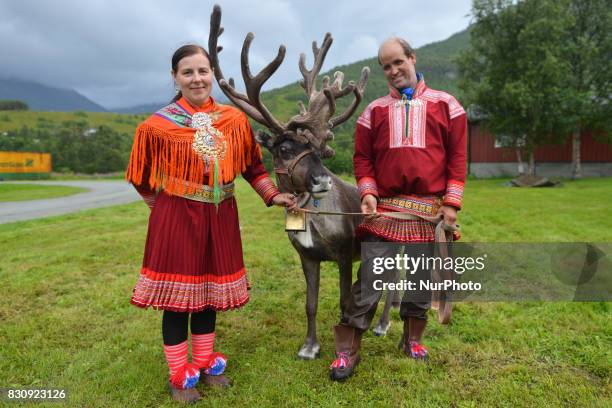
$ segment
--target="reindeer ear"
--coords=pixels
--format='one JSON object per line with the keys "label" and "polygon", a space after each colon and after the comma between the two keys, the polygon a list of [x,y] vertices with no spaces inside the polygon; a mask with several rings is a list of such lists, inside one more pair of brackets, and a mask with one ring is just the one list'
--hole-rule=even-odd
{"label": "reindeer ear", "polygon": [[256,134],[255,135],[255,139],[259,145],[260,144],[263,147],[269,150],[271,150],[273,146],[273,138],[263,130],[257,130]]}

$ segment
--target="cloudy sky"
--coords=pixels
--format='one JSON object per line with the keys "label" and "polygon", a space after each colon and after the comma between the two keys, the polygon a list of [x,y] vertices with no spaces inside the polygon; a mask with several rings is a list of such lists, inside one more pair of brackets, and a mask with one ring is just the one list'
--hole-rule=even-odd
{"label": "cloudy sky", "polygon": [[287,45],[287,55],[279,71],[264,85],[264,90],[281,86],[299,79],[298,61],[300,52],[307,53],[307,66],[312,63],[311,41],[316,40],[320,43],[327,31],[332,33],[334,41],[322,70],[377,55],[378,43],[393,34],[407,38],[416,47],[444,39],[468,26],[471,0],[367,0],[177,0],[173,1],[149,0],[0,0],[0,78],[20,78],[58,87],[73,88],[107,108],[166,101],[173,94],[173,84],[169,73],[171,54],[182,44],[195,42],[206,46],[213,3],[220,4],[223,12],[222,23],[225,30],[219,42],[224,48],[219,60],[227,78],[233,76],[240,86],[239,55],[245,35],[251,30],[255,35],[250,56],[252,71],[258,71],[274,58],[280,44]]}

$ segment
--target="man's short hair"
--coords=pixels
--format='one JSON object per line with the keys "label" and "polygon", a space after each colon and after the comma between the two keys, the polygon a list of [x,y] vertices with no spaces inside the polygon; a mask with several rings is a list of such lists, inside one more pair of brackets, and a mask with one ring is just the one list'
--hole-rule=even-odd
{"label": "man's short hair", "polygon": [[415,55],[415,51],[406,40],[400,37],[394,36],[393,36],[384,41],[379,48],[378,55],[378,59],[379,65],[383,65],[382,64],[380,57],[380,50],[382,46],[388,42],[393,41],[397,42],[402,48],[406,56],[406,57],[410,57],[413,55]]}

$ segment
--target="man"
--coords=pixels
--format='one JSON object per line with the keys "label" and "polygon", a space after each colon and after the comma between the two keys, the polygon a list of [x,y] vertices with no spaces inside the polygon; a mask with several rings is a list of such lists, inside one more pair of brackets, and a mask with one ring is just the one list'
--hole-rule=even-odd
{"label": "man", "polygon": [[[391,93],[370,103],[357,121],[355,136],[354,171],[360,193],[362,213],[368,214],[356,233],[366,242],[388,242],[421,243],[435,241],[435,225],[418,217],[442,216],[447,224],[454,225],[461,205],[466,172],[466,113],[454,97],[444,92],[432,90],[426,86],[422,74],[416,72],[416,53],[404,39],[393,37],[384,42],[379,49],[379,59]],[[343,380],[349,377],[358,363],[361,335],[369,328],[382,292],[372,290],[373,280],[378,278],[372,272],[372,256],[359,266],[358,279],[353,286],[350,300],[339,325],[335,326],[336,358],[330,367],[332,380]],[[404,322],[403,351],[409,358],[425,359],[428,352],[421,342],[427,321],[427,311],[430,307],[430,301],[410,301],[407,292],[400,308],[400,316]],[[404,219],[377,214],[377,212],[403,212]],[[391,256],[393,250],[383,246],[378,256]]]}

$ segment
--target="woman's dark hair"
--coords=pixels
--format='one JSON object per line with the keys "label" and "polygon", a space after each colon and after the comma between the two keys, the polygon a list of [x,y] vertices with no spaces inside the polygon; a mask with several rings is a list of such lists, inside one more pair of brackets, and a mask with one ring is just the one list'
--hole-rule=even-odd
{"label": "woman's dark hair", "polygon": [[[177,49],[174,53],[171,60],[171,65],[172,71],[175,75],[177,72],[179,63],[183,58],[191,56],[197,54],[203,54],[210,62],[210,57],[207,51],[202,47],[198,45],[194,44],[187,44]],[[182,93],[180,89],[172,100],[171,103],[176,101],[182,97]]]}

